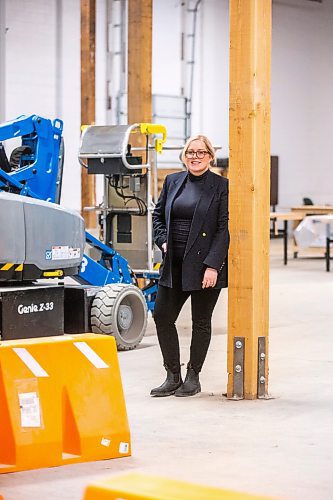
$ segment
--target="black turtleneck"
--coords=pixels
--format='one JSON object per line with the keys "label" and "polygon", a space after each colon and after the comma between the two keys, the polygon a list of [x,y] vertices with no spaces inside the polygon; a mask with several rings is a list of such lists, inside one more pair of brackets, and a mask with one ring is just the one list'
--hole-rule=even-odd
{"label": "black turtleneck", "polygon": [[208,170],[198,177],[188,172],[188,175],[182,187],[174,201],[172,208],[171,215],[172,244],[173,248],[173,257],[178,261],[182,260],[184,253],[194,213],[204,185],[205,180],[208,174]]}

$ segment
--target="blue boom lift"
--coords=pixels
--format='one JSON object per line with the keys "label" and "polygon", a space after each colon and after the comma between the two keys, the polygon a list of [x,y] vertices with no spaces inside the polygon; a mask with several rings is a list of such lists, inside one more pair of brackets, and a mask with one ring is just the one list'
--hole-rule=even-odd
{"label": "blue boom lift", "polygon": [[[156,257],[153,247],[151,217],[152,212],[150,150],[161,151],[166,138],[165,128],[160,125],[143,123],[123,126],[90,126],[83,131],[78,161],[92,174],[102,175],[104,182],[104,200],[99,210],[100,240],[86,231],[85,236],[86,252],[83,256],[79,271],[73,277],[78,284],[74,286],[65,286],[65,331],[71,333],[90,330],[94,332],[114,335],[119,350],[128,350],[136,347],[145,333],[148,311],[153,311],[157,287],[158,273],[154,268]],[[0,125],[0,192],[28,197],[60,204],[64,154],[62,133],[63,123],[58,119],[52,121],[36,115],[20,117]],[[62,267],[52,271],[30,266],[28,262],[22,262],[22,272],[7,274],[8,262],[3,261],[0,247],[0,282],[5,283],[24,283],[41,278],[73,275],[73,268]],[[12,150],[9,161],[2,142],[13,138],[21,138],[21,145]],[[67,246],[63,246],[45,250],[45,258],[50,259],[65,255]],[[134,136],[144,136],[145,148],[135,148],[129,143]],[[78,329],[73,313],[73,308],[78,307],[77,315],[83,318]],[[145,154],[145,164],[140,156],[133,156],[133,152],[142,149]],[[137,286],[139,277],[147,284],[141,289]],[[154,140],[154,145],[148,144],[151,136]],[[133,265],[140,268],[133,271]]]}

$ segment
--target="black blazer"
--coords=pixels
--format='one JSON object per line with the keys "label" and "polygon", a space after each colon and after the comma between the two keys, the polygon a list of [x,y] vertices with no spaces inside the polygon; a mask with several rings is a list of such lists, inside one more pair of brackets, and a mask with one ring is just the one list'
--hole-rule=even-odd
{"label": "black blazer", "polygon": [[[185,251],[182,268],[182,286],[185,291],[201,290],[203,276],[206,268],[211,267],[218,270],[218,278],[215,288],[227,287],[227,255],[229,244],[228,217],[228,179],[209,171],[204,183],[203,190],[195,210]],[[187,171],[182,171],[167,176],[153,214],[154,241],[162,251],[162,243],[167,243],[167,250],[160,268],[160,278],[159,283],[164,286],[172,287],[172,237],[170,229],[171,210],[174,199],[187,178]]]}

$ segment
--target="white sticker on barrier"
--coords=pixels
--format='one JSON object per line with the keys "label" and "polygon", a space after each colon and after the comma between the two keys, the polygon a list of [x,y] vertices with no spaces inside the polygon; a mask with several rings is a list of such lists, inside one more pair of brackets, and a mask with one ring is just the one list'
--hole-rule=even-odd
{"label": "white sticker on barrier", "polygon": [[85,342],[74,342],[74,344],[81,352],[95,367],[100,369],[105,368],[109,368],[109,365],[105,363],[95,351]]}
{"label": "white sticker on barrier", "polygon": [[108,447],[110,446],[111,440],[106,438],[102,438],[101,443],[102,446]]}
{"label": "white sticker on barrier", "polygon": [[127,454],[129,450],[129,443],[121,442],[120,441],[119,448],[119,453],[123,454]]}
{"label": "white sticker on barrier", "polygon": [[25,348],[13,348],[13,350],[20,358],[36,377],[48,377],[49,375]]}
{"label": "white sticker on barrier", "polygon": [[36,392],[30,392],[28,393],[19,393],[19,398],[21,421],[21,427],[41,427],[40,403],[38,395]]}

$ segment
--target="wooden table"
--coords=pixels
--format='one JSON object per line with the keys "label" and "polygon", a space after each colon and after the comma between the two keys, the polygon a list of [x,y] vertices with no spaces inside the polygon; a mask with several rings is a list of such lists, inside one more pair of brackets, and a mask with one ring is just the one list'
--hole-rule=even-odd
{"label": "wooden table", "polygon": [[315,214],[322,215],[329,214],[333,213],[333,205],[304,205],[300,206],[295,206],[291,207],[291,211],[294,213],[302,214],[303,218],[307,215],[311,215]]}
{"label": "wooden table", "polygon": [[270,212],[270,220],[275,224],[278,220],[283,221],[283,226],[284,226],[282,231],[284,243],[284,265],[287,265],[288,257],[288,221],[299,221],[303,220],[304,216],[300,213],[287,212],[281,213],[283,212]]}

